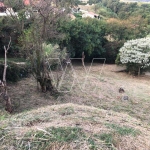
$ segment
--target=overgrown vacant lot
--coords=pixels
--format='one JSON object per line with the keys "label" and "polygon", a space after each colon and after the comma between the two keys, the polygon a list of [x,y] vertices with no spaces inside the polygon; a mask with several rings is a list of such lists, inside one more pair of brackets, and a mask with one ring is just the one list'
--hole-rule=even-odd
{"label": "overgrown vacant lot", "polygon": [[[40,93],[36,88],[36,83],[33,78],[27,78],[15,84],[9,85],[9,92],[15,106],[14,114],[10,116],[1,109],[0,140],[0,149],[15,149],[20,150],[37,149],[56,150],[54,149],[71,150],[73,149],[78,150],[85,150],[89,149],[94,150],[107,149],[114,150],[112,149],[125,150],[150,150],[150,108],[149,110],[150,102],[150,77],[148,76],[134,77],[123,72],[119,72],[122,68],[112,65],[103,65],[95,62],[90,69],[90,64],[86,64],[86,68],[83,68],[80,63],[76,63],[66,69],[66,73],[60,87],[60,93],[52,96],[48,93]],[[125,93],[119,93],[120,86],[124,89]],[[122,98],[128,96],[128,101]]]}

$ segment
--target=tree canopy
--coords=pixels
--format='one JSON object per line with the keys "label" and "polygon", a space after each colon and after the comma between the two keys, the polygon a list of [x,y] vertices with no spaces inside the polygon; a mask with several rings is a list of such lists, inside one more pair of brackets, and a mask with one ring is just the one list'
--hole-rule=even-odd
{"label": "tree canopy", "polygon": [[90,18],[87,18],[83,19],[77,19],[70,21],[69,21],[64,24],[63,23],[59,29],[60,32],[62,32],[66,33],[66,37],[62,42],[61,40],[60,45],[66,46],[69,52],[70,51],[72,55],[72,56],[79,57],[81,57],[82,52],[84,51],[87,56],[93,55],[94,56],[100,56],[103,52],[104,51],[103,46],[105,42],[105,38],[104,38],[106,30],[105,26],[106,26],[105,22]]}

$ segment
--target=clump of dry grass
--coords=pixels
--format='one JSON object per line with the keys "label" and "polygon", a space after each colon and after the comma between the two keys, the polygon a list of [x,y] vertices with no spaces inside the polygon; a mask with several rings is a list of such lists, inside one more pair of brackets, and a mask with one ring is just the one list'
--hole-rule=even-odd
{"label": "clump of dry grass", "polygon": [[73,150],[71,146],[69,145],[71,144],[65,143],[66,144],[62,143],[55,142],[53,143],[47,148],[44,150],[61,150],[59,149],[64,150]]}

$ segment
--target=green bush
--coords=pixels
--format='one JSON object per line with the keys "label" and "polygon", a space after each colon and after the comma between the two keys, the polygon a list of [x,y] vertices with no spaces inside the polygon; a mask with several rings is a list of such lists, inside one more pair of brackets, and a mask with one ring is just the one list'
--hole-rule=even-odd
{"label": "green bush", "polygon": [[[106,28],[106,23],[97,19],[93,19],[88,17],[87,18],[79,19],[80,18],[70,21],[66,22],[65,24],[61,24],[59,29],[59,33],[60,32],[67,34],[67,36],[61,42],[62,46],[67,48],[67,51],[72,54],[71,55],[71,57],[81,58],[82,53],[84,50],[87,60],[87,57],[98,57],[102,55],[103,51],[104,51],[103,46],[104,45],[106,40],[104,36],[105,36]],[[74,55],[73,57],[72,55],[73,53]]]}
{"label": "green bush", "polygon": [[[18,64],[14,62],[8,62],[8,65],[6,75],[6,80],[12,82],[16,82],[20,80],[20,79],[28,76],[29,74],[29,68],[28,66],[24,64],[22,65],[23,64]],[[0,77],[1,81],[3,79],[4,63],[3,61],[0,61]]]}
{"label": "green bush", "polygon": [[77,18],[82,18],[82,14],[80,13],[74,13],[74,16]]}
{"label": "green bush", "polygon": [[120,63],[119,62],[124,65],[125,65],[129,73],[130,72],[131,74],[138,75],[136,74],[140,75],[143,70],[150,68],[150,38],[146,37],[148,38],[143,38],[134,40],[126,41],[128,42],[124,43],[124,46],[119,50],[119,54],[116,60],[116,63]]}
{"label": "green bush", "polygon": [[105,52],[103,57],[105,57],[108,64],[109,63],[115,63],[115,60],[119,51],[119,49],[123,46],[123,42],[125,41],[115,41],[111,42],[107,42],[104,46],[105,50]]}

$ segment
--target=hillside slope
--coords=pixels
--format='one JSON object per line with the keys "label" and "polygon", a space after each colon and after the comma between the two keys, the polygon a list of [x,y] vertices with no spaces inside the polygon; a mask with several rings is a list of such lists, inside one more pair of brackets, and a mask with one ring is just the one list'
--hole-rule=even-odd
{"label": "hillside slope", "polygon": [[[0,150],[69,150],[131,150],[150,150],[150,108],[149,110],[150,102],[149,95],[150,97],[150,80],[149,76],[143,75],[140,77],[135,77],[123,72],[119,72],[124,68],[113,65],[104,65],[100,63],[93,62],[92,67],[91,64],[86,64],[86,69],[82,67],[82,63],[77,63],[73,64],[73,70],[68,66],[66,72],[62,85],[61,90],[68,90],[68,92],[61,92],[57,95],[51,96],[50,93],[41,93],[36,88],[37,86],[35,81],[32,77],[24,79],[15,84],[9,84],[8,89],[12,102],[15,105],[14,110],[14,114],[9,115],[4,111],[4,107],[0,104]],[[118,90],[121,86],[124,89],[125,93],[119,93]],[[124,96],[128,96],[128,100],[123,99]],[[70,87],[74,81],[74,87]],[[86,73],[88,71],[88,76]]]}
{"label": "hillside slope", "polygon": [[23,150],[27,149],[36,150],[55,150],[53,149],[62,150],[82,150],[95,149],[99,150],[101,149],[105,150],[109,149],[128,150],[132,149],[133,150],[146,150],[150,149],[150,127],[145,126],[142,122],[123,113],[119,113],[109,110],[98,109],[94,107],[84,106],[69,103],[67,104],[56,105],[44,107],[34,110],[18,114],[11,117],[2,121],[0,125],[0,144],[1,150],[7,149],[10,150]]}

